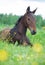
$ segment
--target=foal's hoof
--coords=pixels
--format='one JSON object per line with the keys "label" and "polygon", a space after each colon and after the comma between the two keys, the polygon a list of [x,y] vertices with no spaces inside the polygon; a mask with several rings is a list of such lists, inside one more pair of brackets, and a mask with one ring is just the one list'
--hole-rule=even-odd
{"label": "foal's hoof", "polygon": [[33,44],[32,44],[29,46],[33,47]]}

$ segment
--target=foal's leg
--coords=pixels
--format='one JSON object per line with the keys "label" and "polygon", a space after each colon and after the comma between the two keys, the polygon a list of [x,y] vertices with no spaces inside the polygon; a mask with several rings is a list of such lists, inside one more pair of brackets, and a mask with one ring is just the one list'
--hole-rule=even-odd
{"label": "foal's leg", "polygon": [[15,44],[16,40],[15,41],[11,40],[9,42],[13,44]]}
{"label": "foal's leg", "polygon": [[16,46],[21,45],[25,45],[23,46],[27,45],[25,46],[30,45],[32,47],[33,46],[30,42],[28,38],[25,36],[24,36],[18,41],[18,45]]}
{"label": "foal's leg", "polygon": [[15,45],[16,39],[13,38],[12,41],[13,45],[14,43]]}
{"label": "foal's leg", "polygon": [[27,43],[26,44],[31,46],[32,47],[33,46],[30,42],[28,38],[25,36],[24,41],[23,43]]}
{"label": "foal's leg", "polygon": [[21,43],[19,39],[18,42],[17,46],[20,45],[22,45],[22,40]]}

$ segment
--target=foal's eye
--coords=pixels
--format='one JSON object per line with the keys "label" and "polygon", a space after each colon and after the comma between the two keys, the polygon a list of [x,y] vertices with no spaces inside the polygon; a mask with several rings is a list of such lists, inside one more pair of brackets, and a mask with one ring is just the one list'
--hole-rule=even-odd
{"label": "foal's eye", "polygon": [[28,17],[28,22],[30,20]]}

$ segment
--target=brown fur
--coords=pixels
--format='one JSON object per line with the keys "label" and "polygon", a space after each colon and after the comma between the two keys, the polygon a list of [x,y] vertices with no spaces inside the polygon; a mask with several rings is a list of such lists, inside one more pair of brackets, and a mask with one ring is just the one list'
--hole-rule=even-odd
{"label": "brown fur", "polygon": [[2,40],[6,40],[7,39],[7,35],[9,35],[10,29],[11,28],[5,28],[4,30],[0,31],[0,39]]}

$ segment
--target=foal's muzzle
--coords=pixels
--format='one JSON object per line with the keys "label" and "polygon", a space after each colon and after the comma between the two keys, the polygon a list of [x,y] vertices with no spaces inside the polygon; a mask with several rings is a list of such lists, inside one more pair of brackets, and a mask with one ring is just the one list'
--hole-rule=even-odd
{"label": "foal's muzzle", "polygon": [[31,30],[31,34],[34,35],[37,33],[33,30],[32,32]]}

